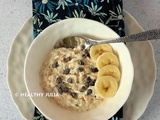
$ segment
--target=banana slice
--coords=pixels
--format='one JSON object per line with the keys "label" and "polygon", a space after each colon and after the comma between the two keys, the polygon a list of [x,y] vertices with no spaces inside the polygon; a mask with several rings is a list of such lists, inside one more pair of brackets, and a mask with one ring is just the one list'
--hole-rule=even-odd
{"label": "banana slice", "polygon": [[112,49],[112,47],[108,44],[98,44],[100,45],[95,45],[90,48],[90,55],[93,60],[96,61],[97,59],[102,53],[107,52],[113,52]]}
{"label": "banana slice", "polygon": [[99,70],[103,67],[107,65],[116,65],[114,66],[119,67],[119,62],[117,56],[110,52],[104,52],[103,54],[98,57],[96,61],[96,65]]}
{"label": "banana slice", "polygon": [[120,81],[121,73],[120,75],[120,70],[114,65],[107,65],[103,67],[98,71],[98,73],[97,77],[103,76],[107,76],[107,75],[111,76],[116,79],[117,83],[118,82]]}
{"label": "banana slice", "polygon": [[111,76],[102,76],[98,78],[95,84],[95,89],[99,96],[105,99],[108,98],[112,97],[116,94],[118,87],[118,82],[117,84],[116,79]]}

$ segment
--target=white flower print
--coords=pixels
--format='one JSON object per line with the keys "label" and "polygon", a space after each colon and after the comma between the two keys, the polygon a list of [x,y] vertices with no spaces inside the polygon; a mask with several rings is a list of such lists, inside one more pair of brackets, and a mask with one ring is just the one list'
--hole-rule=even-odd
{"label": "white flower print", "polygon": [[78,13],[75,9],[73,13],[72,11],[74,17],[77,18],[83,18],[87,15],[83,13],[83,11],[82,9],[78,15]]}
{"label": "white flower print", "polygon": [[100,18],[99,17],[100,22],[106,25],[108,25],[108,24],[111,20],[112,17],[110,17],[105,21],[104,21]]}
{"label": "white flower print", "polygon": [[[101,0],[101,2],[104,2],[106,0]],[[109,3],[109,0],[107,0],[107,3]]]}
{"label": "white flower print", "polygon": [[54,14],[53,13],[53,12],[50,13],[47,9],[47,15],[45,14],[41,14],[44,15],[45,19],[50,23],[56,22],[61,20],[59,19],[55,19],[58,15],[58,13]]}
{"label": "white flower print", "polygon": [[117,116],[116,118],[112,117],[112,120],[118,120]]}
{"label": "white flower print", "polygon": [[68,6],[68,3],[66,2],[72,3],[72,1],[70,0],[59,0],[58,3],[58,7],[55,9],[58,9],[62,6],[63,11],[65,8],[65,6]]}
{"label": "white flower print", "polygon": [[91,3],[91,7],[86,5],[86,6],[88,9],[92,16],[107,16],[107,14],[103,12],[100,12],[100,11],[102,8],[102,6],[98,7],[96,4],[95,7],[92,1]]}
{"label": "white flower print", "polygon": [[122,10],[119,4],[116,8],[117,8],[117,13],[119,14],[117,14],[114,12],[110,10],[110,12],[109,10],[111,17],[112,15],[112,19],[110,20],[122,20],[123,19]]}
{"label": "white flower print", "polygon": [[47,0],[42,0],[42,3],[45,4],[49,1]]}
{"label": "white flower print", "polygon": [[36,24],[38,20],[38,15],[37,17],[36,10],[34,8],[33,11],[34,14],[32,18],[33,22],[33,24]]}

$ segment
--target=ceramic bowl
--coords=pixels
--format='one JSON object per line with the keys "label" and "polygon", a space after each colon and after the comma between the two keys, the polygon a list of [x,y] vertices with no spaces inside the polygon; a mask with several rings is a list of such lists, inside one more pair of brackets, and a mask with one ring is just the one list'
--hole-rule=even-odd
{"label": "ceramic bowl", "polygon": [[30,98],[33,103],[47,118],[55,120],[106,120],[113,116],[124,104],[129,96],[132,87],[133,77],[134,73],[132,60],[128,49],[125,45],[124,43],[118,43],[110,44],[117,55],[119,59],[120,63],[121,74],[121,78],[118,90],[115,96],[112,98],[107,99],[101,104],[96,108],[86,112],[71,112],[58,106],[58,105],[44,96],[39,97],[31,95],[31,94],[36,93],[44,93],[39,81],[40,81],[40,77],[39,75],[40,69],[49,52],[53,47],[57,41],[61,40],[69,36],[83,36],[101,40],[102,39],[109,39],[118,38],[119,36],[113,31],[108,27],[98,22],[92,20],[80,18],[73,18],[69,19],[63,20],[52,25],[46,28],[32,43],[27,53],[25,61],[24,72],[24,77],[27,90],[30,95]]}

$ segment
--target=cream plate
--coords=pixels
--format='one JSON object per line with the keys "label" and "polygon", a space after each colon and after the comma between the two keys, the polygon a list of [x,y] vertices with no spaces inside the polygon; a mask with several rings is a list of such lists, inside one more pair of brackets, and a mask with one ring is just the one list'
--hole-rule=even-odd
{"label": "cream plate", "polygon": [[[130,51],[134,65],[135,73],[133,84],[133,87],[130,96],[128,100],[124,106],[124,120],[136,120],[142,115],[146,108],[152,96],[154,87],[156,72],[155,68],[155,64],[152,47],[149,41],[145,41],[147,42],[137,42],[127,43],[127,46]],[[25,85],[23,76],[24,76],[23,72],[24,66],[24,60],[28,49],[30,45],[33,40],[33,33],[32,20],[30,17],[25,23],[19,32],[14,39],[12,44],[8,58],[8,84],[12,98],[22,116],[26,119],[29,120],[33,119],[34,110],[34,106],[31,101],[29,97],[21,97],[26,93],[27,95],[27,91]],[[140,32],[144,30],[142,28],[136,21],[128,12],[124,11],[126,34],[127,35]]]}

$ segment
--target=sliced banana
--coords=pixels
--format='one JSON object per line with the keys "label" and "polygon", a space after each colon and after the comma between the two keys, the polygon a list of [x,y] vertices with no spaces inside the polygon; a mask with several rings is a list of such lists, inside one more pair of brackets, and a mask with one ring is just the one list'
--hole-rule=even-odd
{"label": "sliced banana", "polygon": [[119,62],[117,56],[110,52],[105,52],[97,58],[96,62],[96,66],[99,70],[103,67],[107,65],[116,65],[114,66],[119,67]]}
{"label": "sliced banana", "polygon": [[117,84],[116,79],[111,76],[102,76],[98,78],[95,84],[95,89],[99,96],[105,99],[108,98],[112,97],[116,94],[118,87],[118,82]]}
{"label": "sliced banana", "polygon": [[113,52],[112,47],[108,44],[98,44],[100,45],[95,45],[90,48],[90,55],[93,60],[96,61],[97,59],[102,53],[107,52]]}
{"label": "sliced banana", "polygon": [[108,75],[111,76],[116,79],[117,83],[118,82],[120,81],[121,73],[120,75],[120,70],[114,65],[107,65],[103,67],[98,71],[98,73],[97,77],[106,76]]}

